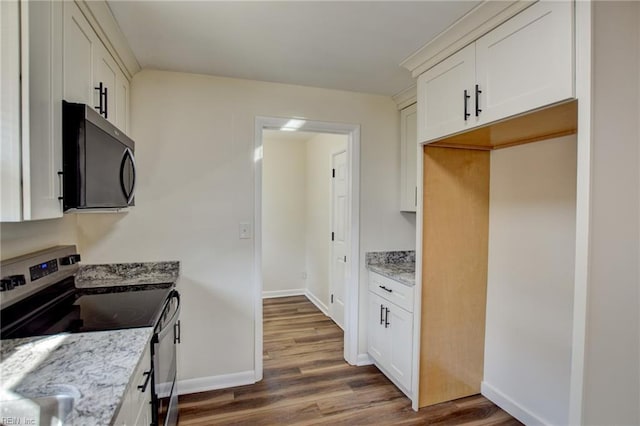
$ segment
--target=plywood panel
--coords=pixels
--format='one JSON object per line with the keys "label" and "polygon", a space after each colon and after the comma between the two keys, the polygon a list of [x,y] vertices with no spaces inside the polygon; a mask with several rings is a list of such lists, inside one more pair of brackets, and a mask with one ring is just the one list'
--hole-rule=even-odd
{"label": "plywood panel", "polygon": [[484,340],[488,254],[488,228],[490,155],[488,151],[454,149],[426,146],[424,154],[423,254],[420,385],[420,407],[479,393],[483,372]]}
{"label": "plywood panel", "polygon": [[498,149],[577,133],[577,100],[572,101],[563,103],[506,119],[486,126],[448,137],[428,145],[430,146],[483,150]]}

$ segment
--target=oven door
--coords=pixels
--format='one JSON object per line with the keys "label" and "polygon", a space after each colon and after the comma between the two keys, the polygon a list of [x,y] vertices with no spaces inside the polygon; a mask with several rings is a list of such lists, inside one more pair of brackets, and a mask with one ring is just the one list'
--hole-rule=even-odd
{"label": "oven door", "polygon": [[153,406],[154,424],[161,426],[173,426],[177,424],[178,412],[178,398],[176,386],[176,346],[180,340],[180,324],[178,319],[180,311],[180,300],[179,293],[173,290],[169,295],[156,329],[152,347],[154,374],[154,387]]}

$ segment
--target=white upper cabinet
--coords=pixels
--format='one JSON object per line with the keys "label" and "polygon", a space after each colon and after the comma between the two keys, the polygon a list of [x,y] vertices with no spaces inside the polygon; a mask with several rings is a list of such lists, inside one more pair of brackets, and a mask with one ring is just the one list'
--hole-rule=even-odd
{"label": "white upper cabinet", "polygon": [[62,60],[62,29],[63,19],[61,2],[33,2],[23,1],[19,3],[2,2],[2,45],[3,49],[2,82],[2,205],[0,211],[1,221],[17,221],[55,218],[62,216],[62,207],[59,199],[61,189],[59,173],[62,169],[62,126],[61,109],[63,77]]}
{"label": "white upper cabinet", "polygon": [[91,106],[110,122],[127,134],[129,121],[129,81],[111,54],[104,45],[79,8],[74,2],[64,2],[64,37],[64,67],[65,71],[64,86],[64,99],[70,102],[84,103]]}
{"label": "white upper cabinet", "polygon": [[82,103],[94,106],[93,66],[94,51],[98,42],[93,30],[74,2],[64,2],[64,48],[63,52],[64,70],[64,99],[69,102]]}
{"label": "white upper cabinet", "polygon": [[110,122],[117,126],[116,121],[115,104],[116,78],[118,71],[118,66],[107,50],[102,44],[98,44],[95,54],[94,61],[94,75],[93,84],[96,89],[94,92],[94,105],[98,107],[98,112]]}
{"label": "white upper cabinet", "polygon": [[417,168],[417,107],[415,103],[403,109],[400,111],[401,138],[400,136],[401,146],[401,211],[416,212],[417,202],[417,176],[416,172]]}
{"label": "white upper cabinet", "polygon": [[130,91],[130,85],[128,80],[122,71],[118,69],[116,76],[116,81],[114,103],[115,110],[114,111],[115,125],[126,133],[129,134],[129,113]]}
{"label": "white upper cabinet", "polygon": [[431,141],[512,116],[569,99],[574,97],[573,40],[573,1],[539,1],[511,18],[466,47],[421,74],[418,78],[418,142]]}
{"label": "white upper cabinet", "polygon": [[479,95],[480,123],[487,123],[574,97],[573,42],[573,2],[567,1],[540,2],[526,9],[480,39],[476,43],[476,81],[481,91]]}
{"label": "white upper cabinet", "polygon": [[477,121],[471,112],[473,105],[471,101],[472,90],[475,80],[475,45],[470,45],[440,63],[418,77],[418,136],[419,142],[433,139],[440,136],[460,131],[474,126]]}

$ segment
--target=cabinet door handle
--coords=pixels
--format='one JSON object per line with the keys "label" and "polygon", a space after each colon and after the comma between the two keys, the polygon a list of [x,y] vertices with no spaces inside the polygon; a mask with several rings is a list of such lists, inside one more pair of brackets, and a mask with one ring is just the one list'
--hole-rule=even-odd
{"label": "cabinet door handle", "polygon": [[388,315],[390,311],[388,308],[385,308],[385,328],[388,328],[390,325],[390,323],[388,319]]}
{"label": "cabinet door handle", "polygon": [[98,86],[93,89],[100,91],[99,92],[99,106],[95,106],[94,108],[98,110],[99,114],[101,115],[104,113],[103,108],[103,84],[101,81]]}
{"label": "cabinet door handle", "polygon": [[386,287],[382,285],[379,285],[379,289],[380,288],[384,290],[389,293],[392,293],[393,291],[393,290]]}
{"label": "cabinet door handle", "polygon": [[152,368],[151,370],[147,371],[144,372],[143,375],[146,376],[144,383],[142,385],[138,385],[137,387],[140,391],[144,393],[145,392],[150,380],[153,370]]}
{"label": "cabinet door handle", "polygon": [[471,115],[468,111],[468,100],[470,99],[470,95],[468,95],[468,92],[465,88],[464,93],[464,121],[467,121],[468,117]]}
{"label": "cabinet door handle", "polygon": [[384,307],[381,303],[380,308],[380,322],[381,326],[383,324],[385,320],[384,319]]}
{"label": "cabinet door handle", "polygon": [[174,344],[180,344],[181,342],[181,324],[179,319],[174,325]]}
{"label": "cabinet door handle", "polygon": [[64,189],[63,173],[62,171],[58,171],[57,173],[59,182],[59,194],[58,199],[62,204],[64,197],[63,199],[64,191],[63,193]]}
{"label": "cabinet door handle", "polygon": [[108,88],[106,86],[104,89],[104,117],[107,118],[108,118],[108,96],[107,92]]}
{"label": "cabinet door handle", "polygon": [[483,92],[479,89],[479,85],[477,83],[475,86],[475,116],[478,117],[479,117],[480,112],[482,112],[482,109],[479,108],[479,94]]}

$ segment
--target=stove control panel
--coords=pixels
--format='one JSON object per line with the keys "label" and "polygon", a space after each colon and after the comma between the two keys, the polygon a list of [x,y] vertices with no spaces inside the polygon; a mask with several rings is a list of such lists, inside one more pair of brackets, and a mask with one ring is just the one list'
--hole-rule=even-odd
{"label": "stove control panel", "polygon": [[42,289],[55,284],[75,274],[78,269],[77,262],[81,259],[74,244],[67,246],[59,246],[11,259],[3,260],[0,264],[0,270],[2,274],[0,281],[0,310],[26,298]]}
{"label": "stove control panel", "polygon": [[52,259],[45,262],[29,267],[30,278],[32,282],[58,271],[58,263],[57,259]]}

